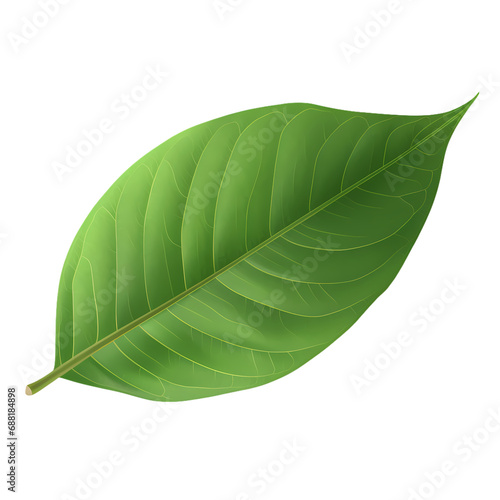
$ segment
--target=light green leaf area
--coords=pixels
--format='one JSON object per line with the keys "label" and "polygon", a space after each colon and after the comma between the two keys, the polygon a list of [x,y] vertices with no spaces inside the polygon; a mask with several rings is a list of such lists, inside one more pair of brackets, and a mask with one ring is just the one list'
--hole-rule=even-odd
{"label": "light green leaf area", "polygon": [[471,102],[451,112],[429,116],[397,116],[349,112],[307,104],[289,104],[256,109],[230,115],[190,128],[160,145],[128,169],[97,203],[78,232],[64,264],[58,298],[56,340],[56,374],[76,382],[153,400],[172,401],[200,398],[259,386],[288,374],[315,356],[348,330],[396,276],[422,228],[435,197],[446,147],[453,131]]}

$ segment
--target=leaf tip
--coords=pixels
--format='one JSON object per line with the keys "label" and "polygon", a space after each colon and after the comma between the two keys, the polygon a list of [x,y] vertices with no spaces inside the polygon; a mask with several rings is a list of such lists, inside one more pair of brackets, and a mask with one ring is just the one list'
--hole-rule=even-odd
{"label": "leaf tip", "polygon": [[471,106],[473,104],[480,94],[480,92],[476,92],[478,93],[465,105],[467,108]]}
{"label": "leaf tip", "polygon": [[454,115],[459,119],[457,123],[460,122],[463,117],[478,97],[479,95],[479,91],[473,98],[461,106],[449,112]]}

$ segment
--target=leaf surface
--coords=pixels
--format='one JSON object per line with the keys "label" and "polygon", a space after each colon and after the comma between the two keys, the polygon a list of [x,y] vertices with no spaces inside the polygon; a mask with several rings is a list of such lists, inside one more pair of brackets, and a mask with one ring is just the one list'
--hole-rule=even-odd
{"label": "leaf surface", "polygon": [[[351,327],[396,276],[421,231],[436,194],[446,147],[453,131],[471,102],[451,112],[428,116],[398,116],[350,112],[306,104],[291,104],[255,109],[223,117],[186,130],[157,147],[128,169],[97,203],[81,227],[71,247],[62,271],[57,308],[55,376],[152,400],[185,400],[211,396],[265,384],[293,371],[319,353]],[[53,380],[42,380],[30,386],[34,393]]]}

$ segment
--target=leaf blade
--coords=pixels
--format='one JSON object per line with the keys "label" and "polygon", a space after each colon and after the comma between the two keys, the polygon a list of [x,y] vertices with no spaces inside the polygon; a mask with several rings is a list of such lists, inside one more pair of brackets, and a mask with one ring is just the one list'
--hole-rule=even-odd
{"label": "leaf blade", "polygon": [[[390,194],[380,192],[391,183],[381,183],[381,177],[441,131],[454,128],[468,106],[436,117],[432,129],[430,117],[404,117],[357,114],[304,105],[282,128],[273,123],[277,132],[266,143],[271,145],[246,163],[243,175],[224,181],[231,158],[245,154],[237,148],[263,116],[277,119],[277,110],[251,110],[244,121],[227,116],[224,121],[179,134],[161,150],[154,150],[125,174],[125,187],[115,184],[88,218],[109,223],[102,209],[126,222],[117,248],[130,248],[123,262],[141,260],[143,272],[138,281],[145,285],[129,287],[124,299],[115,292],[117,330],[95,341],[95,325],[79,321],[80,332],[72,335],[71,356],[68,347],[61,348],[61,329],[58,336],[59,369],[65,360],[76,359],[78,368],[64,374],[65,378],[153,399],[183,399],[218,394],[260,385],[292,371],[326,347],[348,329],[391,282],[407,256],[427,216],[439,179],[435,169],[422,169],[415,180],[398,184],[398,210]],[[190,274],[181,293],[171,283],[168,294],[156,282],[156,305],[163,295],[170,298],[155,308],[148,297],[148,282],[155,283],[154,271],[145,264],[148,247],[157,251],[150,256],[155,271],[160,247],[165,253],[165,263],[180,258],[175,235],[164,231],[161,247],[157,244],[158,219],[146,245],[146,221],[154,183],[162,165],[165,179],[162,185],[174,199],[170,208],[183,199],[186,185],[190,185],[185,199],[189,202],[193,187],[213,182],[218,187],[216,196],[201,207],[192,201],[185,204],[181,224],[181,259],[184,270],[187,261]],[[335,256],[335,265],[310,272],[310,283],[301,278],[286,279],[290,266],[301,266],[319,251]],[[267,232],[263,230],[264,211],[248,210],[256,192],[263,198],[270,196]],[[88,256],[97,245],[86,227],[82,241],[75,240],[72,250]],[[63,271],[58,318],[68,314],[68,280]],[[382,236],[373,230],[381,214],[400,213],[398,224],[380,225]],[[263,294],[281,291],[286,298],[286,308],[276,307]],[[441,164],[449,135],[431,161],[426,157],[425,165]],[[165,223],[178,230],[180,217],[164,209]],[[166,348],[164,365],[152,355],[153,342]],[[234,316],[246,314],[247,336],[237,329]],[[273,171],[273,187],[269,195],[269,161],[277,147]],[[345,165],[340,177],[327,161],[333,157]],[[352,270],[353,255],[366,266],[353,278]],[[83,296],[88,295],[89,273],[82,267]],[[253,328],[247,321],[260,308],[260,326]],[[194,211],[194,223],[186,224],[186,206]],[[338,141],[340,131],[349,130],[350,142]],[[338,194],[321,203],[336,183]],[[313,317],[315,324],[312,334],[303,337]],[[200,242],[208,246],[211,241],[211,252],[200,253]],[[70,249],[68,269],[77,273]],[[77,357],[84,351],[81,341],[89,343],[87,357]],[[173,157],[184,167],[174,173]],[[142,249],[127,244],[127,238],[133,243],[142,240]],[[234,322],[217,312],[223,306]],[[330,279],[319,283],[315,273]],[[97,235],[109,237],[109,231],[96,231]],[[170,168],[175,182],[167,182]],[[161,212],[160,202],[150,214]],[[94,291],[95,313],[100,313]],[[201,177],[194,178],[201,162]],[[228,328],[223,340],[220,327]],[[341,274],[351,266],[351,276]],[[418,195],[430,192],[429,200]],[[336,237],[329,243],[323,237]],[[185,171],[194,172],[190,180]],[[229,208],[237,206],[236,215]]]}

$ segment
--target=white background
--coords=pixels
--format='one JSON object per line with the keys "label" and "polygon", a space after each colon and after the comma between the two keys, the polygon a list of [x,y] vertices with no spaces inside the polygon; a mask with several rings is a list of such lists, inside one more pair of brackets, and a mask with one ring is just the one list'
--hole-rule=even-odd
{"label": "white background", "polygon": [[[334,498],[361,500],[409,499],[412,488],[433,499],[499,499],[500,432],[481,432],[490,412],[500,411],[498,215],[499,67],[498,5],[493,0],[457,1],[421,1],[353,0],[242,0],[219,15],[211,0],[181,1],[68,0],[43,27],[28,30],[24,25],[41,11],[38,1],[1,3],[1,164],[0,201],[1,318],[4,389],[10,384],[19,386],[19,454],[18,499],[84,498],[77,485],[91,480],[90,498],[163,498],[216,500]],[[33,397],[24,396],[24,385],[51,371],[57,288],[64,257],[79,226],[96,201],[125,169],[155,146],[185,128],[225,114],[259,106],[298,101],[357,111],[403,114],[429,114],[447,111],[468,101],[480,89],[481,97],[456,130],[448,149],[437,199],[423,232],[395,282],[348,333],[307,365],[283,379],[253,390],[178,404],[166,422],[156,423],[156,403],[60,380]],[[105,117],[113,121],[114,129],[82,162],[59,180],[52,167]],[[383,353],[381,344],[395,340],[405,330],[414,340],[358,394],[351,379]],[[170,74],[127,115],[116,112],[116,99],[129,92],[156,66]],[[440,469],[446,460],[456,466],[441,488],[426,488],[426,474]],[[123,459],[105,479],[95,473],[94,464],[119,453]],[[286,440],[303,448],[293,462],[280,467],[278,461]],[[264,489],[248,483],[260,469],[270,467],[276,477]],[[440,301],[448,279],[466,287],[447,305]],[[462,436],[471,435],[488,441],[467,456]],[[341,44],[361,44],[366,26],[371,35],[348,61]],[[384,27],[373,23],[373,13],[397,6]],[[430,305],[438,314],[416,326],[416,313]],[[147,431],[137,450],[130,439],[135,426]]]}

